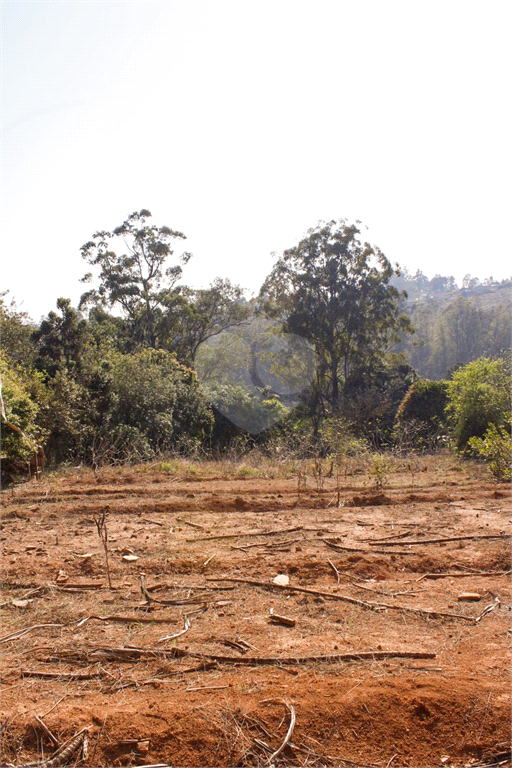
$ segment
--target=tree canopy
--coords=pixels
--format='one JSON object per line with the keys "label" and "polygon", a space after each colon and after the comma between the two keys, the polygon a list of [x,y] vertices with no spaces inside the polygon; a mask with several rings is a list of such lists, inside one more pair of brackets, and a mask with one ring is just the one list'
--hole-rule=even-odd
{"label": "tree canopy", "polygon": [[[119,226],[112,231],[99,231],[81,249],[82,257],[90,264],[99,268],[99,286],[88,291],[81,297],[80,308],[90,304],[103,304],[109,307],[120,306],[132,323],[133,329],[144,346],[157,347],[156,330],[158,318],[165,301],[169,297],[182,274],[182,264],[187,263],[192,254],[185,252],[178,258],[179,264],[165,267],[167,260],[174,254],[173,247],[175,241],[186,239],[185,235],[166,226],[157,227],[146,223],[152,214],[146,209],[133,213]],[[127,252],[119,254],[111,248],[113,239],[121,239]],[[82,278],[82,282],[91,282],[94,274],[88,273]]]}
{"label": "tree canopy", "polygon": [[261,296],[270,315],[281,318],[286,331],[303,336],[314,344],[319,360],[316,382],[317,406],[325,413],[337,409],[341,399],[348,395],[351,377],[359,377],[384,357],[391,343],[396,342],[401,334],[411,332],[411,325],[400,309],[400,292],[390,282],[395,270],[379,248],[361,241],[359,226],[342,219],[338,221],[322,222],[315,228],[310,229],[297,246],[284,251],[261,289]]}

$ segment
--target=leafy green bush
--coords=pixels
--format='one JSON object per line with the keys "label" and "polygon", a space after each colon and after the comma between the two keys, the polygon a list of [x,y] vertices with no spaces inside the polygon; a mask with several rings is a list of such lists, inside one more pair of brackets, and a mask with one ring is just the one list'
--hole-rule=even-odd
{"label": "leafy green bush", "polygon": [[492,478],[500,482],[506,482],[511,480],[511,474],[512,437],[509,431],[503,426],[499,428],[492,423],[487,430],[483,438],[473,437],[469,439],[468,445],[485,458],[489,463],[489,472]]}
{"label": "leafy green bush", "polygon": [[7,425],[2,424],[2,455],[9,460],[18,460],[27,459],[43,441],[45,434],[38,421],[38,416],[41,402],[44,398],[44,389],[41,375],[30,369],[22,369],[3,356],[0,360],[0,367],[2,387],[2,397],[6,416],[9,423],[21,430],[21,434]]}
{"label": "leafy green bush", "polygon": [[188,442],[204,440],[212,428],[213,417],[207,401],[199,387],[193,371],[178,363],[173,355],[162,350],[146,349],[132,355],[113,353],[108,360],[112,401],[112,409],[108,415],[104,438],[114,447],[117,458],[148,458],[157,453],[173,450],[182,445],[184,436]]}
{"label": "leafy green bush", "polygon": [[494,360],[487,358],[480,358],[457,370],[448,383],[448,402],[447,409],[451,431],[456,449],[460,451],[466,451],[471,437],[483,437],[492,423],[499,428],[507,422],[510,414],[510,395],[511,379],[509,362],[502,358]]}

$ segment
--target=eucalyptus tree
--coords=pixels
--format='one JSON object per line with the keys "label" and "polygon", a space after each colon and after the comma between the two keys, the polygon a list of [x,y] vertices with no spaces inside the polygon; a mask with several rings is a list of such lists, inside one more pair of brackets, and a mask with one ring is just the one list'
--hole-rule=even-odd
{"label": "eucalyptus tree", "polygon": [[260,294],[268,314],[281,318],[285,331],[302,336],[313,343],[318,359],[318,367],[311,401],[317,414],[326,415],[338,410],[341,403],[351,395],[351,380],[360,381],[362,376],[371,377],[372,368],[379,368],[390,347],[402,334],[412,332],[410,322],[400,309],[400,300],[404,296],[389,282],[397,272],[379,248],[361,240],[359,226],[342,219],[338,221],[320,222],[316,228],[310,229],[298,244],[284,252],[263,284]]}
{"label": "eucalyptus tree", "polygon": [[[176,286],[182,274],[182,265],[187,263],[192,254],[185,252],[177,259],[177,263],[165,266],[174,253],[174,242],[186,239],[185,235],[166,226],[159,227],[146,223],[152,214],[146,209],[131,214],[122,224],[111,231],[98,231],[81,249],[82,256],[90,265],[99,268],[99,285],[83,294],[80,301],[80,308],[90,305],[102,305],[109,308],[119,307],[130,324],[134,334],[141,346],[155,347],[159,345],[157,327],[164,310],[165,303],[177,290]],[[87,283],[93,282],[93,273],[87,273],[81,281]],[[117,243],[122,250],[121,254],[113,249]]]}

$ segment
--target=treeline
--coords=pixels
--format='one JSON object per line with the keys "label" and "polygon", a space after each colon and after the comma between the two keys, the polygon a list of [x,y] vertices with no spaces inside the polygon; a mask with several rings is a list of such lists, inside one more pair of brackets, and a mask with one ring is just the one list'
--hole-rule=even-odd
{"label": "treeline", "polygon": [[418,270],[413,277],[405,270],[401,270],[401,274],[393,279],[393,284],[408,293],[404,308],[415,330],[414,336],[403,339],[397,348],[420,376],[436,380],[442,379],[458,368],[480,357],[511,356],[511,332],[512,278],[499,282],[489,278],[483,282],[469,275],[463,279],[462,287],[458,288],[453,277],[435,276],[430,280]]}
{"label": "treeline", "polygon": [[133,213],[116,230],[98,232],[81,249],[82,257],[94,269],[83,278],[89,286],[76,309],[63,297],[38,326],[4,294],[1,300],[3,457],[24,459],[39,445],[52,463],[81,462],[93,466],[125,460],[143,460],[172,452],[213,454],[241,442],[267,444],[276,440],[329,453],[352,440],[377,448],[391,446],[431,448],[446,443],[449,434],[459,450],[467,450],[471,436],[484,439],[490,423],[501,429],[508,423],[506,405],[510,374],[500,346],[483,350],[489,360],[480,363],[476,387],[501,393],[492,408],[477,406],[484,417],[461,433],[457,388],[468,374],[464,356],[481,357],[480,347],[463,342],[469,331],[463,320],[454,354],[451,318],[478,318],[478,333],[486,331],[482,316],[470,312],[494,312],[471,304],[471,299],[460,295],[430,314],[431,327],[446,329],[445,357],[429,378],[442,378],[450,366],[460,368],[446,383],[425,382],[417,373],[427,370],[413,358],[429,345],[428,360],[441,358],[436,346],[441,330],[424,340],[415,324],[431,298],[409,303],[399,280],[420,281],[396,270],[378,248],[360,240],[360,228],[344,220],[319,223],[294,247],[280,255],[256,298],[247,301],[241,288],[219,278],[207,289],[195,290],[181,283],[183,265],[191,254],[174,255],[174,247],[185,238],[183,233],[151,224],[149,210]]}

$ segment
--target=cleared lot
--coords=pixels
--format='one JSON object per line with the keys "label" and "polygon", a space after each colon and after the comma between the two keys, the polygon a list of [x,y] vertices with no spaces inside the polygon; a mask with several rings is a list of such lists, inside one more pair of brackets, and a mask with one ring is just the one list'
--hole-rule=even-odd
{"label": "cleared lot", "polygon": [[[57,749],[34,716],[41,718],[60,744],[88,727],[88,753],[82,765],[109,766],[166,763],[179,766],[293,765],[460,766],[504,762],[510,747],[510,548],[511,510],[509,488],[486,482],[484,468],[432,456],[411,471],[396,464],[385,489],[372,489],[364,472],[337,479],[290,474],[280,467],[178,463],[97,471],[73,470],[3,492],[2,689],[2,761],[16,765],[51,756]],[[97,530],[105,514],[110,590],[103,545]],[[78,744],[65,764],[77,764],[82,744]],[[273,584],[277,576],[287,576],[288,584]]]}

